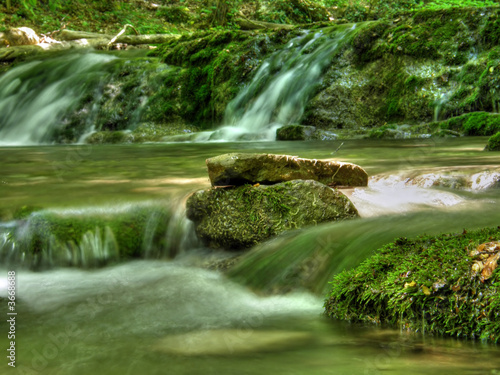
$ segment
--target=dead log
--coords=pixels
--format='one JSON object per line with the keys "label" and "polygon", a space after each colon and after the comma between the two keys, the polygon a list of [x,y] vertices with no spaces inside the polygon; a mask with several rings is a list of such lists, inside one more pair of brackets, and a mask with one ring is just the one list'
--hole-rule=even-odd
{"label": "dead log", "polygon": [[53,36],[57,39],[63,41],[69,41],[81,39],[94,39],[105,38],[110,40],[114,37],[111,35],[104,34],[89,32],[82,31],[78,31],[63,29],[58,34]]}
{"label": "dead log", "polygon": [[247,30],[268,29],[272,30],[283,29],[291,29],[295,27],[294,25],[283,24],[279,24],[266,22],[251,20],[242,18],[238,18],[234,20],[239,26],[243,30]]}
{"label": "dead log", "polygon": [[[120,43],[132,45],[151,44],[160,44],[180,37],[180,35],[172,34],[157,34],[135,35],[120,35],[116,36],[105,34],[93,33],[80,31],[76,31],[64,29],[59,33],[61,34],[55,36],[57,39],[65,41],[73,41],[85,39],[92,45],[97,45],[100,47],[106,46],[111,40],[115,39],[112,43]],[[106,40],[106,42],[102,44],[101,42],[95,42],[96,39],[102,41]]]}
{"label": "dead log", "polygon": [[[104,35],[99,33],[100,38],[88,38],[52,43],[42,43],[35,45],[16,46],[5,48],[0,48],[0,62],[10,62],[19,59],[23,59],[29,56],[34,56],[42,53],[58,51],[70,49],[86,48],[105,49],[109,47],[112,38],[101,37]],[[181,35],[159,34],[153,34],[151,35],[133,35],[121,36],[116,39],[115,43],[121,43],[131,45],[140,45],[159,44],[170,40],[179,38]]]}
{"label": "dead log", "polygon": [[115,43],[122,43],[131,45],[152,44],[159,44],[164,43],[170,41],[174,39],[179,39],[182,35],[174,34],[150,34],[146,35],[122,35],[116,39]]}
{"label": "dead log", "polygon": [[18,46],[6,48],[0,48],[0,62],[9,62],[21,58],[21,59],[26,57],[36,55],[44,51],[44,49],[39,45],[26,45],[22,46]]}

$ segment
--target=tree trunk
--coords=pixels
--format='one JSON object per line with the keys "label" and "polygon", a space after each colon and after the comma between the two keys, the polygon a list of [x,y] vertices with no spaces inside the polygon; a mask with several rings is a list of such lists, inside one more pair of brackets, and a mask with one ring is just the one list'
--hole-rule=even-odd
{"label": "tree trunk", "polygon": [[229,3],[231,3],[234,1],[224,0],[217,0],[216,8],[213,19],[212,23],[214,24],[221,25],[225,25],[227,22],[227,16],[229,9]]}

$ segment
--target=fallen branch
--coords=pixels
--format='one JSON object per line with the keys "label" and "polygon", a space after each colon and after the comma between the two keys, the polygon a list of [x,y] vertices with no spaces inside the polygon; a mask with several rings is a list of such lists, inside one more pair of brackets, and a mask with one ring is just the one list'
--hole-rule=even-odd
{"label": "fallen branch", "polygon": [[64,29],[60,31],[58,38],[59,39],[63,41],[69,41],[81,39],[97,39],[102,38],[111,39],[114,37],[111,35],[103,34],[81,31],[77,31],[65,29]]}
{"label": "fallen branch", "polygon": [[[76,31],[64,29],[60,34],[59,39],[66,41],[73,41],[86,39],[89,44],[102,46],[104,40],[106,45],[112,41],[115,43],[122,43],[131,45],[150,44],[160,44],[180,37],[180,35],[172,34],[157,34],[135,35],[122,35],[124,31],[123,29],[118,35],[114,36],[106,34],[93,33],[80,31]],[[94,41],[99,39],[99,42]]]}
{"label": "fallen branch", "polygon": [[19,58],[23,58],[29,55],[35,55],[45,50],[39,45],[25,45],[23,46],[18,46],[6,48],[0,48],[0,61],[4,62],[8,62],[13,61]]}
{"label": "fallen branch", "polygon": [[[108,48],[111,38],[105,38],[101,33],[99,38],[86,38],[69,41],[50,43],[41,43],[37,45],[32,45],[16,46],[4,48],[0,48],[0,62],[10,62],[15,60],[37,55],[43,53],[48,53],[56,51],[60,51],[70,49],[88,48],[103,49]],[[159,34],[154,34],[150,35],[123,35],[117,38],[115,43],[121,43],[131,45],[141,45],[160,44],[173,39],[178,39],[181,35]]]}
{"label": "fallen branch", "polygon": [[244,18],[238,18],[234,20],[238,24],[242,30],[247,30],[268,29],[272,30],[283,29],[291,29],[296,26],[285,24],[279,24],[259,21],[251,20]]}

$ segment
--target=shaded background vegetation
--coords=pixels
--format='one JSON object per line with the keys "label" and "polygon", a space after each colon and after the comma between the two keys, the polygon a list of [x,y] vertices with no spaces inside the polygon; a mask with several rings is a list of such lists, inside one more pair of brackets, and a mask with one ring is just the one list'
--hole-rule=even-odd
{"label": "shaded background vegetation", "polygon": [[395,17],[399,14],[424,8],[437,9],[453,7],[491,6],[499,3],[491,0],[482,1],[474,0],[461,1],[457,0],[436,1],[396,0],[385,1],[379,0],[240,0],[170,0],[150,1],[128,0],[71,1],[63,0],[5,0],[0,3],[0,31],[13,26],[30,26],[40,33],[47,33],[63,27],[82,30],[113,33],[119,31],[124,24],[132,24],[142,33],[162,33],[167,32],[180,33],[197,29],[218,28],[239,28],[234,19],[242,18],[275,23],[299,24],[323,21],[348,22]]}

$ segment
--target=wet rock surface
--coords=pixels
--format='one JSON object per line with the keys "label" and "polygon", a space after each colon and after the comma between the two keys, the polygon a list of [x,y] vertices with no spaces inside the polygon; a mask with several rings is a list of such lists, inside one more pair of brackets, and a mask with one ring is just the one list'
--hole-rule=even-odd
{"label": "wet rock surface", "polygon": [[358,213],[351,201],[342,193],[316,181],[308,180],[295,180],[271,185],[247,185],[230,188],[218,188],[196,192],[186,201],[187,217],[195,223],[196,232],[199,238],[208,246],[214,248],[239,249],[248,248],[273,236],[292,229],[296,229],[329,221],[349,219],[357,217]]}
{"label": "wet rock surface", "polygon": [[368,175],[364,169],[354,164],[335,161],[304,159],[288,155],[230,153],[207,159],[209,177],[213,186],[241,185],[249,183],[271,184],[299,179],[306,180],[314,180],[330,186],[366,186],[368,182]]}

